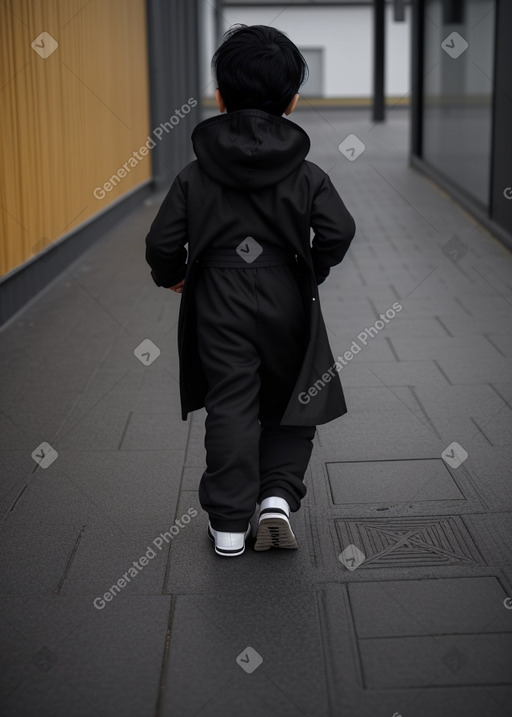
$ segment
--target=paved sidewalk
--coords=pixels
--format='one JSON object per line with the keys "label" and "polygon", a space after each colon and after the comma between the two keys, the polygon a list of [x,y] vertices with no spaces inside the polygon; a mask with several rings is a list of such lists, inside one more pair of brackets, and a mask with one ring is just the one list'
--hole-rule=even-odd
{"label": "paved sidewalk", "polygon": [[[505,717],[512,714],[512,599],[512,394],[512,255],[430,182],[407,167],[408,115],[392,111],[388,125],[375,127],[358,111],[298,112],[293,118],[311,134],[314,149],[309,157],[329,172],[356,220],[358,231],[348,256],[319,289],[333,352],[345,358],[341,372],[349,414],[318,428],[303,509],[293,517],[300,551],[255,553],[250,547],[241,558],[229,560],[215,556],[206,535],[207,518],[198,504],[197,487],[204,465],[203,410],[181,422],[177,379],[176,326],[180,297],[153,285],[144,257],[144,239],[162,196],[141,207],[71,267],[1,333],[1,488],[0,623],[3,661],[0,712],[7,717],[174,717]],[[338,151],[338,144],[353,132],[366,147],[364,153]]]}

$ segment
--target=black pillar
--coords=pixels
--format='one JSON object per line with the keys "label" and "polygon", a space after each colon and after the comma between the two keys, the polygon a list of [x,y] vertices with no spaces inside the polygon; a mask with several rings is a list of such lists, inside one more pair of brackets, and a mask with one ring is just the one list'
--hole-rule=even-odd
{"label": "black pillar", "polygon": [[214,13],[215,30],[215,35],[217,47],[221,45],[224,32],[223,27],[224,27],[223,18],[223,0],[215,0]]}
{"label": "black pillar", "polygon": [[394,0],[394,22],[405,22],[405,0]]}
{"label": "black pillar", "polygon": [[384,121],[385,117],[385,16],[385,0],[374,0],[374,56],[373,79],[373,121],[378,122]]}
{"label": "black pillar", "polygon": [[423,112],[423,87],[424,65],[424,0],[412,0],[411,43],[411,117],[410,130],[411,134],[410,153],[410,160],[413,156],[422,158]]}

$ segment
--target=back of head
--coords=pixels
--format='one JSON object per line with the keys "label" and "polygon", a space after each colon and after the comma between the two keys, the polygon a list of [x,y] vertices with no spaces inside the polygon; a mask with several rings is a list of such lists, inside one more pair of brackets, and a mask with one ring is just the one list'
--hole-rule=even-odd
{"label": "back of head", "polygon": [[307,77],[307,64],[297,47],[285,34],[274,28],[262,25],[235,25],[225,34],[223,42],[216,52],[212,60],[212,67],[216,75],[217,85],[228,112],[245,109],[259,109],[278,116],[282,115]]}

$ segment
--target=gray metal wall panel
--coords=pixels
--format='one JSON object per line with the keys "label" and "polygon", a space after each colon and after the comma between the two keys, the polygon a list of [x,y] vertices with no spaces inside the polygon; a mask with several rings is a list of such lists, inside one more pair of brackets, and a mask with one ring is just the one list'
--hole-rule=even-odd
{"label": "gray metal wall panel", "polygon": [[496,31],[495,92],[493,126],[493,163],[491,205],[491,215],[494,221],[512,235],[512,83],[511,77],[512,59],[512,45],[510,41],[510,36],[512,28],[512,3],[508,0],[501,0],[498,4]]}
{"label": "gray metal wall panel", "polygon": [[[148,0],[148,35],[150,66],[151,128],[163,134],[152,151],[153,161],[153,176],[155,188],[159,190],[167,188],[181,168],[192,159],[190,136],[193,128],[200,120],[199,57],[199,31],[196,0]],[[181,108],[188,103],[190,98],[197,100],[197,105],[186,114]],[[168,132],[160,126],[166,123],[172,124],[172,129],[166,124]],[[183,119],[178,113],[184,114]]]}

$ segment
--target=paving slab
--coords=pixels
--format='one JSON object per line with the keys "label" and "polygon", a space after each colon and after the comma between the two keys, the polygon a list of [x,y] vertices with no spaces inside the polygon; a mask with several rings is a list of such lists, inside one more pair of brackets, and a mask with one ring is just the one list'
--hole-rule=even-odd
{"label": "paving slab", "polygon": [[78,490],[59,467],[58,460],[45,471],[39,471],[25,484],[5,516],[0,529],[2,544],[7,547],[0,554],[1,594],[49,594],[57,591],[82,529],[90,517],[97,509],[90,499]]}
{"label": "paving slab", "polygon": [[176,414],[167,411],[163,412],[154,411],[136,411],[131,414],[119,446],[120,450],[128,451],[146,450],[146,451],[171,449],[181,454],[183,445],[187,437],[189,428],[186,422],[176,420]]}
{"label": "paving slab", "polygon": [[475,386],[470,384],[448,385],[444,383],[432,384],[428,387],[424,385],[415,386],[415,395],[428,413],[437,421],[447,417],[455,421],[456,427],[466,418],[472,417],[483,425],[491,421],[501,413],[506,404],[503,399],[490,384],[479,384]]}
{"label": "paving slab", "polygon": [[383,640],[365,640],[361,642],[361,651],[365,673],[365,684],[370,689],[382,689],[401,686],[432,688],[442,685],[492,686],[507,683],[510,679],[510,656],[512,652],[512,634],[488,635],[481,635],[465,636],[441,636],[390,638]]}
{"label": "paving slab", "polygon": [[472,450],[471,446],[467,446],[468,458],[460,468],[468,472],[484,503],[490,512],[510,511],[512,507],[512,483],[510,479],[510,468],[512,464],[512,449],[510,444],[498,447],[481,444],[477,450]]}
{"label": "paving slab", "polygon": [[443,460],[439,459],[427,459],[328,463],[327,468],[333,503],[338,504],[370,503],[387,501],[396,502],[459,500],[464,500],[464,496],[450,474]]}
{"label": "paving slab", "polygon": [[396,410],[403,403],[412,408],[417,410],[417,405],[408,387],[393,387],[393,391],[390,391],[388,387],[381,384],[378,386],[360,386],[356,387],[343,383],[345,398],[347,403],[350,407],[350,414],[365,413],[373,415],[377,413],[386,415]]}
{"label": "paving slab", "polygon": [[[337,451],[339,460],[393,459],[399,456],[413,456],[418,453],[433,452],[439,456],[447,442],[426,419],[419,408],[413,411],[397,399],[398,410],[390,411],[384,419],[382,415],[366,413],[362,414],[350,413],[335,422],[318,427],[325,447],[329,442]],[[437,448],[440,443],[445,444],[437,453]]]}
{"label": "paving slab", "polygon": [[[225,713],[251,716],[270,714],[297,715],[329,715],[321,625],[319,619],[316,593],[300,592],[294,594],[273,592],[271,601],[265,591],[232,592],[230,598],[213,594],[177,596],[173,617],[170,652],[168,658],[163,705],[163,713],[191,715],[201,713],[211,717]],[[232,609],[225,609],[228,598]]]}
{"label": "paving slab", "polygon": [[416,581],[411,580],[351,583],[348,588],[357,634],[360,639],[391,637],[446,635],[510,632],[512,625],[511,611],[503,610],[503,599],[508,595],[496,577],[470,577],[454,579],[447,577],[443,579]]}
{"label": "paving slab", "polygon": [[510,377],[510,362],[505,358],[496,353],[496,357],[487,359],[485,362],[474,362],[470,356],[463,356],[462,354],[457,358],[444,357],[438,360],[440,368],[447,376],[451,383],[456,384],[474,384],[490,382],[499,382],[508,381]]}
{"label": "paving slab", "polygon": [[106,451],[63,451],[60,455],[60,466],[75,488],[94,505],[100,506],[103,514],[118,522],[126,531],[132,526],[137,527],[155,525],[168,520],[174,513],[180,489],[181,465],[183,458],[183,451],[163,450],[145,450]]}
{"label": "paving slab", "polygon": [[482,553],[489,565],[494,565],[497,567],[503,567],[512,564],[512,512],[490,514],[484,513],[467,516],[466,520],[472,534],[476,537]]}
{"label": "paving slab", "polygon": [[13,674],[12,682],[2,697],[2,715],[88,715],[151,714],[156,705],[162,654],[165,641],[171,599],[167,596],[119,596],[101,611],[94,608],[88,597],[36,597],[17,599],[1,598],[2,612],[8,630],[14,631],[18,637],[16,644],[23,645],[23,654],[20,660],[7,666],[7,676]]}
{"label": "paving slab", "polygon": [[340,377],[343,386],[387,386],[388,388],[396,386],[409,386],[432,385],[441,387],[450,385],[448,377],[440,371],[439,366],[433,361],[424,361],[365,363],[359,363],[354,359],[341,370]]}

